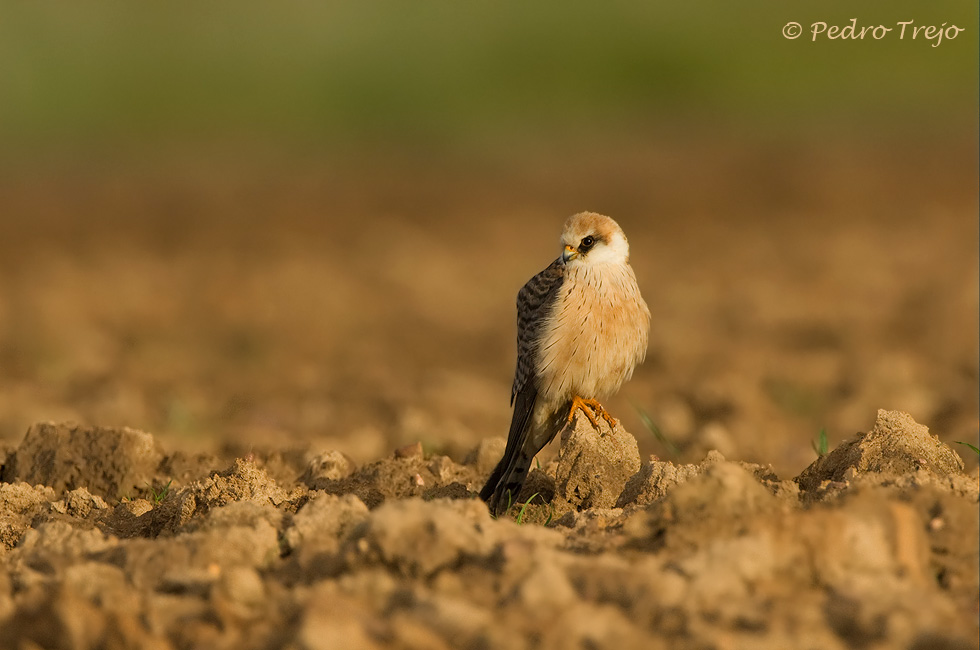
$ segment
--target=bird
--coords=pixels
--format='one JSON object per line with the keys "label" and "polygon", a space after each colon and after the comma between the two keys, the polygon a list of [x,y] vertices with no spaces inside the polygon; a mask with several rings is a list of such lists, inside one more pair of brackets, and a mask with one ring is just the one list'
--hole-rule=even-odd
{"label": "bird", "polygon": [[521,287],[517,297],[517,361],[511,396],[513,411],[505,452],[479,494],[495,518],[507,512],[525,482],[533,457],[573,420],[580,410],[597,429],[601,417],[614,428],[617,422],[600,404],[616,393],[646,356],[650,327],[651,315],[637,284],[635,273],[629,263],[629,243],[621,227],[612,218],[593,212],[580,212],[566,220],[560,238],[561,256]]}

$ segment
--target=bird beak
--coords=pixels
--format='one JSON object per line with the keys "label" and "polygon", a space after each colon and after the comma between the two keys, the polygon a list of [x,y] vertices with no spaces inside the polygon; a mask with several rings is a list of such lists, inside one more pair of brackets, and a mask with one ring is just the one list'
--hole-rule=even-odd
{"label": "bird beak", "polygon": [[567,262],[577,257],[579,253],[577,250],[570,245],[565,245],[564,250],[562,254],[562,258],[563,262]]}

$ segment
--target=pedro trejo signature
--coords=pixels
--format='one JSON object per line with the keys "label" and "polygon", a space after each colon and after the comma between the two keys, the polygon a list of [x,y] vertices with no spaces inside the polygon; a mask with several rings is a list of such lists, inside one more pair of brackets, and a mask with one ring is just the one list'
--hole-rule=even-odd
{"label": "pedro trejo signature", "polygon": [[[930,42],[932,47],[937,47],[944,41],[954,40],[965,29],[945,22],[940,25],[917,25],[914,20],[898,21],[892,27],[883,24],[859,26],[856,18],[852,18],[849,23],[842,25],[832,25],[822,21],[813,22],[809,26],[810,40],[814,42],[818,40],[879,40],[896,37],[900,40],[910,40],[924,42]],[[803,34],[804,28],[800,23],[792,21],[784,25],[782,32],[785,39],[795,40]]]}

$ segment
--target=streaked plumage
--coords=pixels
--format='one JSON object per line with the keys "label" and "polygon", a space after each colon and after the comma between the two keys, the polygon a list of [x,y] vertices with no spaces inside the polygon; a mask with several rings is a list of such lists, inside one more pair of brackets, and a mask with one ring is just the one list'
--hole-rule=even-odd
{"label": "streaked plumage", "polygon": [[506,450],[480,494],[495,515],[504,512],[520,491],[534,456],[554,438],[571,417],[571,408],[583,408],[594,423],[596,417],[586,409],[591,405],[601,416],[609,418],[597,401],[611,397],[632,374],[634,367],[645,358],[651,316],[636,284],[635,276],[628,263],[629,249],[625,234],[612,218],[587,212],[574,215],[566,222],[561,238],[564,254],[525,284],[517,296],[518,327],[517,362],[511,400],[514,409]]}

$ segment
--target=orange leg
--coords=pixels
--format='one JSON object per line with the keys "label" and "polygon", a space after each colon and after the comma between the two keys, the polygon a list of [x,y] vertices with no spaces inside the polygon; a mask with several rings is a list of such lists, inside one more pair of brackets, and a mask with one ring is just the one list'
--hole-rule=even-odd
{"label": "orange leg", "polygon": [[573,420],[576,410],[581,410],[595,428],[599,428],[598,417],[600,416],[608,422],[611,428],[615,428],[617,422],[602,406],[596,399],[584,399],[577,395],[573,397],[572,404],[568,418],[568,424]]}

